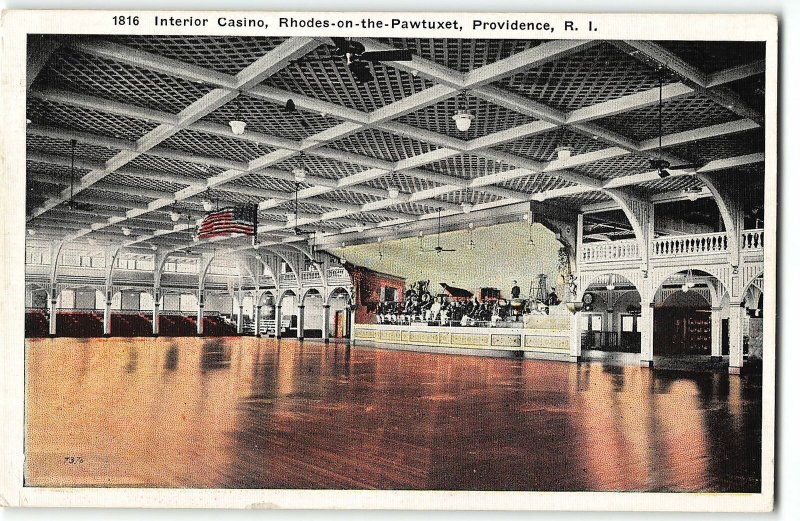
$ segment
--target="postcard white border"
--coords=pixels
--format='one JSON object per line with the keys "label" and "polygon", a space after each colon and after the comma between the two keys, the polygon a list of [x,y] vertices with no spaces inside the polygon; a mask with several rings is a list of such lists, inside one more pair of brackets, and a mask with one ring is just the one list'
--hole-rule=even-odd
{"label": "postcard white border", "polygon": [[[776,322],[765,319],[764,364],[762,493],[754,494],[512,492],[349,491],[61,488],[57,489],[22,487],[23,449],[23,388],[24,342],[23,299],[12,297],[24,295],[24,199],[19,195],[25,193],[25,41],[28,33],[123,34],[207,34],[266,35],[258,30],[207,27],[200,31],[184,28],[114,27],[110,21],[112,15],[154,16],[155,11],[4,11],[0,18],[2,33],[2,110],[0,118],[1,140],[0,170],[2,177],[0,200],[5,225],[0,241],[4,259],[0,284],[4,298],[0,300],[0,316],[4,317],[2,339],[2,450],[0,454],[0,503],[45,506],[189,507],[378,509],[527,510],[601,510],[762,511],[771,509],[774,486],[775,350]],[[512,31],[477,33],[466,30],[472,17],[558,21],[568,18],[585,24],[591,18],[599,29],[591,34],[557,33],[524,36],[531,38],[574,38],[766,41],[766,101],[765,124],[766,143],[765,226],[765,317],[776,316],[777,121],[777,19],[774,15],[704,14],[670,14],[446,13],[389,13],[274,12],[261,14],[267,18],[282,15],[340,17],[366,16],[461,20],[466,28],[459,32],[392,31],[392,37],[520,38],[522,34]],[[386,36],[386,31],[355,29],[314,29],[270,30],[269,35],[311,35]],[[261,16],[258,12],[182,11],[158,11],[162,16]]]}

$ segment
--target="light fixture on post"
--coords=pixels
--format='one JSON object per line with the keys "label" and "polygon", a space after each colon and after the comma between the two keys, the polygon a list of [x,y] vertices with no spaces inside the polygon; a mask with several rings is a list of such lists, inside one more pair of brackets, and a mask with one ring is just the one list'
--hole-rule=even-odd
{"label": "light fixture on post", "polygon": [[467,111],[466,91],[462,91],[462,107],[452,118],[455,122],[456,126],[459,131],[465,132],[469,130],[471,126],[472,122],[476,117]]}
{"label": "light fixture on post", "polygon": [[243,121],[241,117],[241,105],[239,95],[241,94],[237,94],[235,115],[233,120],[229,121],[229,124],[234,135],[243,135],[245,131],[246,126],[246,122]]}
{"label": "light fixture on post", "polygon": [[469,223],[468,227],[469,229],[469,240],[467,246],[468,249],[473,250],[475,249],[475,243],[473,239],[474,225],[473,223]]}
{"label": "light fixture on post", "polygon": [[609,275],[608,281],[606,285],[606,290],[611,291],[615,291],[616,287],[614,283],[614,277],[613,275]]}

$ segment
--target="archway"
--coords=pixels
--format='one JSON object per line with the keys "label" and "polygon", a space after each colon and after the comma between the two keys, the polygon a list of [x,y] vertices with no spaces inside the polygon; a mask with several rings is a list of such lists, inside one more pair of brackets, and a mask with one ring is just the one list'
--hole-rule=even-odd
{"label": "archway", "polygon": [[299,298],[297,293],[294,290],[288,289],[281,292],[275,302],[275,323],[276,337],[297,337],[298,325],[298,314]]}
{"label": "archway", "polygon": [[743,345],[744,355],[748,357],[748,361],[763,360],[763,331],[764,283],[763,272],[749,282],[745,287],[741,304],[744,306],[745,312],[743,319]]}
{"label": "archway", "polygon": [[323,307],[324,301],[324,297],[318,289],[311,288],[303,292],[298,309],[298,326],[297,335],[299,339],[308,338],[323,338],[324,332],[324,311]]}
{"label": "archway", "polygon": [[351,333],[351,313],[352,295],[345,287],[336,287],[329,293],[325,303],[327,311],[327,325],[330,338],[349,338]]}
{"label": "archway", "polygon": [[653,302],[653,354],[662,357],[720,357],[727,354],[728,318],[728,293],[721,281],[711,274],[701,270],[687,269],[673,273],[665,278],[654,293]]}
{"label": "archway", "polygon": [[581,350],[610,352],[633,353],[641,353],[642,330],[641,315],[642,297],[636,285],[622,274],[606,273],[595,276],[582,293],[583,308],[580,314],[581,338]]}

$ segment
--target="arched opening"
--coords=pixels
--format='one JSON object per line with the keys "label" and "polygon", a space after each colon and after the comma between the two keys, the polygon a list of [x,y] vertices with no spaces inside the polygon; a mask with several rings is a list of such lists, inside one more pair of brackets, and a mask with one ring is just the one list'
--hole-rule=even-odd
{"label": "arched opening", "polygon": [[279,337],[297,337],[299,296],[292,290],[285,290],[276,302],[276,310],[275,319]]}
{"label": "arched opening", "polygon": [[332,290],[327,299],[327,305],[329,306],[328,319],[328,329],[330,338],[350,338],[350,315],[351,295],[347,290],[341,287],[337,287]]}
{"label": "arched opening", "polygon": [[727,301],[727,293],[718,279],[709,273],[699,270],[687,269],[675,273],[664,280],[655,293],[653,301],[653,355],[665,357],[722,356],[728,353],[728,307],[722,304]]}
{"label": "arched opening", "polygon": [[323,334],[324,308],[323,310],[324,299],[321,293],[316,289],[312,288],[305,292],[301,302],[303,319],[299,322],[298,327],[303,327],[298,332],[299,337],[306,338],[322,338]]}
{"label": "arched opening", "polygon": [[581,350],[610,352],[641,353],[641,295],[635,285],[623,275],[609,273],[598,276],[588,285],[582,295],[583,308],[580,314],[581,336]]}
{"label": "arched opening", "polygon": [[745,313],[743,319],[743,345],[744,353],[748,361],[763,360],[763,297],[764,281],[762,273],[751,281],[746,287],[743,293],[742,303],[745,309]]}

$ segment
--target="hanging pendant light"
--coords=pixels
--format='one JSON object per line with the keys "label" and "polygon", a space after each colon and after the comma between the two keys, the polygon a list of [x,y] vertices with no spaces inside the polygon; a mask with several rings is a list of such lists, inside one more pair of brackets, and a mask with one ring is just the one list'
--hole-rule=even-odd
{"label": "hanging pendant light", "polygon": [[465,191],[465,194],[463,202],[462,201],[461,206],[463,213],[468,214],[473,210],[474,206],[472,199],[472,194],[471,190],[468,186]]}
{"label": "hanging pendant light", "polygon": [[466,91],[463,91],[462,100],[462,107],[452,118],[455,122],[456,126],[459,131],[465,132],[469,130],[471,126],[472,122],[476,117],[468,112],[467,113]]}
{"label": "hanging pendant light", "polygon": [[129,227],[125,226],[121,227],[121,229],[124,236],[130,236],[131,234],[131,230]]}
{"label": "hanging pendant light", "polygon": [[174,204],[173,206],[169,213],[170,220],[173,222],[177,222],[181,219],[181,215],[177,210]]}
{"label": "hanging pendant light", "polygon": [[246,122],[241,119],[241,104],[239,98],[237,94],[236,102],[236,106],[235,119],[228,122],[234,135],[243,135],[245,131],[246,126]]}
{"label": "hanging pendant light", "polygon": [[663,67],[659,66],[659,93],[658,116],[658,128],[659,132],[658,145],[658,159],[651,159],[650,164],[652,168],[656,169],[659,177],[662,178],[668,177],[670,174],[668,170],[670,163],[663,158],[662,142],[663,132]]}
{"label": "hanging pendant light", "polygon": [[299,166],[295,167],[292,171],[294,178],[295,182],[299,183],[305,181],[307,172],[306,173],[304,156],[301,152],[300,157]]}
{"label": "hanging pendant light", "polygon": [[617,288],[616,287],[614,283],[614,277],[613,275],[609,275],[608,281],[606,286],[606,290],[611,291],[615,290]]}
{"label": "hanging pendant light", "polygon": [[28,235],[32,236],[36,235],[36,231],[35,228],[31,227],[27,229],[27,231]]}
{"label": "hanging pendant light", "polygon": [[474,250],[476,245],[473,239],[474,225],[473,223],[469,223],[468,227],[469,229],[469,240],[467,246],[468,250]]}

